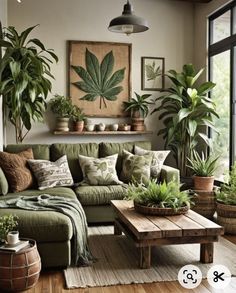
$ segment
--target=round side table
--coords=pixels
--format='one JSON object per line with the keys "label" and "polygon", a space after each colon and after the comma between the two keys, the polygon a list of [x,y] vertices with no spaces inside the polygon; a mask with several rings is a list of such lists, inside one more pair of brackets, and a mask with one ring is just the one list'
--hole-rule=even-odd
{"label": "round side table", "polygon": [[23,240],[29,240],[29,246],[20,250],[17,252],[12,252],[0,250],[0,289],[7,291],[21,291],[26,290],[33,287],[37,282],[40,274],[41,268],[41,260],[37,248],[36,241],[31,239],[20,239]]}

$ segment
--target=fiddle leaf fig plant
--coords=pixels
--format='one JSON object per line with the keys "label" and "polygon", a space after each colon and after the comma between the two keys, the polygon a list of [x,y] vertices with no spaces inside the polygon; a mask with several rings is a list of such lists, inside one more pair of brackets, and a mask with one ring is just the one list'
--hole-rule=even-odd
{"label": "fiddle leaf fig plant", "polygon": [[31,32],[36,26],[30,27],[19,34],[13,26],[10,26],[4,30],[1,38],[1,33],[0,35],[0,47],[6,48],[4,55],[0,60],[0,94],[3,95],[3,104],[8,110],[8,120],[14,125],[16,141],[17,143],[22,142],[32,127],[32,122],[43,121],[43,116],[46,106],[46,99],[48,94],[51,90],[51,82],[49,78],[54,78],[50,71],[50,67],[53,61],[59,61],[52,49],[46,49],[42,42],[38,39],[34,38],[27,40],[28,37]]}
{"label": "fiddle leaf fig plant", "polygon": [[125,68],[117,70],[113,74],[114,64],[115,62],[113,52],[111,51],[105,55],[100,65],[97,57],[93,53],[86,49],[85,59],[86,63],[86,69],[81,66],[71,66],[74,70],[82,80],[73,83],[78,89],[86,93],[81,99],[92,102],[99,98],[100,98],[100,110],[102,107],[102,102],[106,109],[107,107],[106,99],[108,101],[113,101],[117,100],[117,96],[123,91],[123,87],[118,85],[123,81],[125,73]]}
{"label": "fiddle leaf fig plant", "polygon": [[197,72],[192,64],[187,64],[183,66],[183,70],[179,73],[174,70],[170,70],[167,75],[171,82],[171,87],[167,89],[165,94],[157,98],[156,101],[160,104],[151,112],[161,112],[159,115],[159,120],[163,120],[164,128],[159,131],[157,135],[162,135],[165,141],[165,147],[171,149],[173,153],[179,170],[182,176],[188,176],[187,158],[192,158],[192,153],[196,146],[199,139],[202,139],[204,145],[208,145],[211,146],[211,141],[203,130],[208,127],[216,131],[213,118],[220,118],[216,112],[214,102],[208,97],[208,93],[214,88],[215,84],[211,82],[206,82],[197,85],[196,83],[204,70],[204,68]]}

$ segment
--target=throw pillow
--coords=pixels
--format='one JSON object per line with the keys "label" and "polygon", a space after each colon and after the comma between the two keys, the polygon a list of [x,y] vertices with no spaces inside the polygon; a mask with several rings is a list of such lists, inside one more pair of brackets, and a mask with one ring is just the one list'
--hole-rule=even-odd
{"label": "throw pillow", "polygon": [[121,175],[121,180],[125,182],[126,183],[128,183],[132,181],[141,182],[145,184],[147,184],[150,178],[150,169],[152,160],[152,156],[150,154],[146,154],[142,156],[136,155],[133,154],[125,150],[123,150],[123,163]]}
{"label": "throw pillow", "polygon": [[116,171],[116,165],[118,154],[114,154],[116,155],[109,156],[102,158],[96,158],[79,155],[79,162],[83,173],[84,181],[89,184],[92,185],[108,185],[121,184],[124,182],[121,182],[118,178]]}
{"label": "throw pillow", "polygon": [[32,159],[34,158],[32,149],[28,149],[26,150],[16,154],[14,153],[0,152],[0,166],[2,169],[8,181],[9,185],[10,188],[12,192],[18,192],[23,191],[31,187],[33,183],[33,178],[30,170],[27,166],[27,159]]}
{"label": "throw pillow", "polygon": [[60,158],[57,161],[53,162],[46,160],[28,160],[28,162],[37,180],[38,184],[38,188],[39,190],[43,190],[47,188],[58,186],[72,186],[74,182],[68,165],[67,156],[65,155]]}
{"label": "throw pillow", "polygon": [[0,195],[6,195],[8,192],[9,187],[8,182],[4,173],[2,169],[0,167]]}
{"label": "throw pillow", "polygon": [[143,149],[137,146],[135,146],[134,153],[138,155],[143,155],[148,154],[152,156],[151,171],[151,177],[159,179],[161,171],[161,169],[166,158],[170,152],[171,151],[152,151]]}

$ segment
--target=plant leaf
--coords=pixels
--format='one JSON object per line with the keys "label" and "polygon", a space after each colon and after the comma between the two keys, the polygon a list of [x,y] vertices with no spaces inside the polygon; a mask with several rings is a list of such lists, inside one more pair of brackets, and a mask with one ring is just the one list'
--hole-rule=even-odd
{"label": "plant leaf", "polygon": [[104,87],[104,84],[110,76],[112,73],[114,65],[114,58],[113,53],[111,50],[104,58],[100,66],[101,82]]}

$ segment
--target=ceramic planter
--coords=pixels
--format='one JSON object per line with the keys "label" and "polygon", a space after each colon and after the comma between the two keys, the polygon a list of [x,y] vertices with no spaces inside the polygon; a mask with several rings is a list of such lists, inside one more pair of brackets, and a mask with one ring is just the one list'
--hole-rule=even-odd
{"label": "ceramic planter", "polygon": [[57,117],[56,120],[56,126],[55,130],[58,131],[69,131],[69,118],[61,117]]}
{"label": "ceramic planter", "polygon": [[194,188],[196,190],[212,191],[214,186],[214,176],[208,177],[193,176]]}
{"label": "ceramic planter", "polygon": [[82,132],[84,128],[84,121],[75,121],[74,124],[74,130],[78,132]]}

